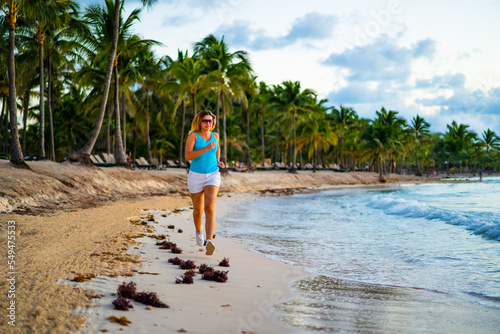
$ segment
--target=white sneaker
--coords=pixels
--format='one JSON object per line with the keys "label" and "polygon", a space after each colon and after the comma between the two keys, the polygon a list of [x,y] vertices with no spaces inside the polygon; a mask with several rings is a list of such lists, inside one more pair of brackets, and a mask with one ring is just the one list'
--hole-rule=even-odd
{"label": "white sneaker", "polygon": [[215,246],[211,240],[207,240],[206,247],[206,255],[212,255],[215,250]]}
{"label": "white sneaker", "polygon": [[199,246],[203,246],[205,242],[204,238],[202,233],[198,234],[197,232],[196,237],[196,241],[198,245]]}

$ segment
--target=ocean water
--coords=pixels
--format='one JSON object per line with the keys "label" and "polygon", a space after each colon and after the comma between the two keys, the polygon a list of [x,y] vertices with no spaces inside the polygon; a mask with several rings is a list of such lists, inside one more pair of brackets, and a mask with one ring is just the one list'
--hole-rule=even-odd
{"label": "ocean water", "polygon": [[346,188],[310,194],[262,198],[242,203],[220,221],[221,234],[245,241],[255,250],[267,256],[305,269],[314,275],[293,284],[297,296],[292,300],[277,306],[279,320],[303,332],[347,332],[370,333],[377,332],[444,333],[483,333],[497,332],[500,327],[500,183],[499,177],[484,177],[481,183],[474,179],[460,183],[408,184],[380,189]]}

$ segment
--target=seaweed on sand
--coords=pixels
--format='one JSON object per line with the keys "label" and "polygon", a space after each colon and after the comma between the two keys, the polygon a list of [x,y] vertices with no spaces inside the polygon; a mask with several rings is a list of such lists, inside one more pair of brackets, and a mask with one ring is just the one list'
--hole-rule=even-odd
{"label": "seaweed on sand", "polygon": [[193,261],[189,260],[187,260],[180,264],[180,268],[185,270],[188,269],[196,269],[196,267],[197,267]]}
{"label": "seaweed on sand", "polygon": [[179,279],[180,278],[176,278],[175,283],[178,284],[193,284],[194,282],[193,278],[188,276],[183,276]]}
{"label": "seaweed on sand", "polygon": [[84,275],[80,274],[76,276],[70,281],[72,281],[81,283],[91,279],[96,277],[95,276],[94,274],[86,274]]}
{"label": "seaweed on sand", "polygon": [[222,261],[219,262],[219,266],[228,267],[230,267],[229,262],[229,258],[224,257]]}
{"label": "seaweed on sand", "polygon": [[205,264],[201,264],[199,267],[199,273],[202,274],[203,274],[208,271],[214,271],[214,268],[209,266],[210,265]]}
{"label": "seaweed on sand", "polygon": [[129,282],[127,285],[124,281],[118,288],[118,295],[125,298],[132,299],[136,293],[136,283],[132,282]]}
{"label": "seaweed on sand", "polygon": [[178,231],[178,233],[183,233],[183,230],[179,228]]}
{"label": "seaweed on sand", "polygon": [[175,284],[193,284],[194,282],[193,277],[196,276],[196,272],[192,269],[188,269],[181,278],[176,278]]}
{"label": "seaweed on sand", "polygon": [[107,320],[118,323],[123,326],[128,326],[129,323],[133,323],[132,322],[128,320],[125,316],[123,316],[119,318],[115,316],[111,316],[107,317]]}
{"label": "seaweed on sand", "polygon": [[202,275],[202,279],[206,280],[219,282],[223,283],[227,281],[228,277],[227,276],[228,271],[223,271],[216,270],[212,271],[207,271]]}
{"label": "seaweed on sand", "polygon": [[175,254],[180,254],[182,253],[182,249],[176,246],[173,248],[171,248],[171,252]]}
{"label": "seaweed on sand", "polygon": [[112,303],[114,307],[115,310],[120,310],[127,311],[130,309],[128,308],[133,308],[133,306],[128,299],[125,298],[120,295],[119,295],[117,299],[115,299]]}
{"label": "seaweed on sand", "polygon": [[184,261],[178,257],[174,257],[176,258],[171,258],[167,261],[170,263],[171,263],[175,265],[180,265],[185,262]]}
{"label": "seaweed on sand", "polygon": [[171,229],[175,229],[175,225],[168,225],[167,228]]}
{"label": "seaweed on sand", "polygon": [[160,249],[163,249],[170,250],[174,248],[177,248],[177,245],[175,243],[168,241],[162,241],[160,242],[156,242],[156,245],[160,246]]}
{"label": "seaweed on sand", "polygon": [[162,308],[169,308],[169,306],[159,300],[155,292],[140,292],[135,295],[133,299],[138,302],[155,307]]}

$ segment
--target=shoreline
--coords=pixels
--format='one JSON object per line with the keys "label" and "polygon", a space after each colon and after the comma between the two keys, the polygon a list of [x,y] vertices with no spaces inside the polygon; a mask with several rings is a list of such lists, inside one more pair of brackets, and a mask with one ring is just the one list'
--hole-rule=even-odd
{"label": "shoreline", "polygon": [[[94,295],[88,290],[57,284],[60,279],[72,279],[78,275],[106,275],[124,280],[141,266],[141,259],[138,254],[127,254],[128,249],[137,246],[134,237],[143,232],[143,226],[131,224],[129,219],[140,216],[143,209],[172,210],[190,205],[190,200],[185,191],[185,171],[131,171],[116,168],[95,170],[76,166],[65,166],[48,162],[37,163],[33,167],[35,173],[22,171],[0,164],[1,176],[6,186],[0,199],[3,205],[16,196],[20,207],[34,205],[35,209],[15,214],[4,214],[0,225],[6,234],[6,220],[16,220],[17,257],[18,276],[29,278],[20,280],[16,293],[20,311],[17,315],[15,332],[32,333],[39,331],[49,331],[53,333],[64,333],[79,328],[86,321],[83,316],[69,311],[81,307],[91,307]],[[223,179],[221,197],[217,202],[219,206],[226,198],[246,196],[250,198],[260,195],[287,195],[296,191],[315,191],[325,187],[342,187],[350,184],[363,185],[384,185],[375,180],[379,175],[368,173],[301,172],[297,175],[284,172],[265,171],[252,173],[233,173],[231,177]],[[426,178],[391,176],[389,187],[401,183],[421,183]],[[0,305],[4,307],[9,300],[2,294]],[[6,327],[6,319],[1,319],[0,327]],[[255,255],[272,262],[276,262],[256,253]],[[5,280],[0,285],[4,289],[8,288]],[[6,238],[1,238],[2,247],[6,242]],[[157,192],[163,196],[151,196]]]}

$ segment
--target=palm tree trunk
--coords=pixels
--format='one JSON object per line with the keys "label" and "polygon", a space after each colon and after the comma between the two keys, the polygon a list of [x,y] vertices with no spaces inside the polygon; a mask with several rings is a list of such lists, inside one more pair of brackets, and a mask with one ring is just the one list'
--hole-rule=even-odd
{"label": "palm tree trunk", "polygon": [[105,80],[103,91],[103,96],[101,102],[98,118],[97,118],[94,129],[90,138],[86,145],[69,157],[70,161],[80,161],[87,165],[91,165],[89,157],[90,153],[91,153],[99,135],[102,125],[104,117],[111,81],[112,72],[115,59],[118,39],[118,31],[120,8],[120,0],[115,0],[115,10],[113,24],[113,40],[110,52],[110,57],[108,63]]}
{"label": "palm tree trunk", "polygon": [[221,93],[217,92],[216,109],[216,121],[217,119],[216,129],[217,133],[220,133],[219,123],[220,117],[219,119],[219,114],[220,104],[219,106],[220,100],[220,94]]}
{"label": "palm tree trunk", "polygon": [[185,110],[186,112],[184,100],[180,103],[182,103],[181,110],[182,108],[182,113],[181,132],[180,144],[179,159],[179,163],[182,165],[184,161],[183,157],[184,157],[183,151],[184,137],[185,118]]}
{"label": "palm tree trunk", "polygon": [[5,153],[9,152],[8,134],[10,125],[9,121],[9,117],[10,109],[9,102],[7,102],[7,107],[9,111],[5,115],[5,119],[4,121],[5,125],[3,137],[5,138],[3,145],[3,149],[2,149]]}
{"label": "palm tree trunk", "polygon": [[[338,143],[338,149],[337,153],[339,157],[340,155],[340,165],[342,165],[342,168],[345,168],[343,160],[342,149],[342,139],[344,138],[340,137]],[[338,162],[338,157],[337,160]]]}
{"label": "palm tree trunk", "polygon": [[418,154],[416,154],[416,160],[417,170],[416,175],[418,176],[422,176],[422,173],[421,173],[419,161]]}
{"label": "palm tree trunk", "polygon": [[106,140],[106,150],[107,154],[110,154],[111,152],[111,136],[110,132],[111,124],[111,111],[112,105],[110,102],[107,107],[107,121]]}
{"label": "palm tree trunk", "polygon": [[293,113],[293,164],[291,168],[290,167],[289,172],[295,173],[296,171],[296,167],[295,169],[296,163],[296,118],[295,113]]}
{"label": "palm tree trunk", "polygon": [[45,146],[45,125],[44,90],[44,71],[43,56],[44,58],[43,51],[43,42],[39,42],[39,65],[40,87],[40,99],[39,114],[40,118],[39,125],[39,153],[38,160],[42,160],[46,159]]}
{"label": "palm tree trunk", "polygon": [[118,70],[116,65],[114,70],[115,74],[115,95],[114,93],[115,101],[114,105],[115,115],[115,157],[117,166],[127,166],[127,158],[123,146],[121,128],[120,118],[119,97],[119,83]]}
{"label": "palm tree trunk", "polygon": [[265,153],[264,134],[264,127],[263,114],[263,110],[262,107],[260,111],[261,129],[261,154],[262,158],[261,159],[261,163],[262,167],[264,167],[265,161]]}
{"label": "palm tree trunk", "polygon": [[[3,96],[2,99],[2,111],[0,117],[0,136],[2,133],[4,122],[4,117],[6,106],[7,97],[5,96]],[[2,139],[0,142],[0,150],[2,146],[4,139],[5,141],[7,140],[6,138],[2,138]]]}
{"label": "palm tree trunk", "polygon": [[25,93],[25,95],[23,101],[23,108],[24,106],[23,115],[23,131],[22,148],[22,152],[26,152],[26,143],[27,127],[26,129],[29,107],[29,101],[30,101],[29,97],[30,93],[30,89],[28,89]]}
{"label": "palm tree trunk", "polygon": [[124,152],[127,153],[126,138],[126,115],[125,96],[125,92],[122,92],[122,106],[121,104],[122,110],[122,118],[121,120],[123,125],[122,128],[123,129],[122,132],[123,137],[122,140],[123,144]]}
{"label": "palm tree trunk", "polygon": [[149,163],[151,163],[152,157],[151,147],[150,134],[150,122],[149,103],[149,91],[150,90],[146,89],[146,140],[148,155],[148,159]]}
{"label": "palm tree trunk", "polygon": [[222,93],[222,110],[223,118],[222,131],[223,143],[222,150],[221,159],[226,165],[227,163],[227,149],[226,130],[226,120],[225,95],[226,94]]}
{"label": "palm tree trunk", "polygon": [[250,166],[250,113],[248,108],[246,108],[247,119],[246,136],[246,142],[247,146],[246,151],[246,160],[247,166]]}
{"label": "palm tree trunk", "polygon": [[50,150],[49,154],[50,160],[55,161],[56,158],[55,153],[54,131],[53,122],[53,98],[52,71],[52,67],[50,53],[48,55],[48,92],[47,96],[48,96],[49,119],[49,124],[50,146]]}
{"label": "palm tree trunk", "polygon": [[276,130],[275,147],[275,162],[280,162],[279,159],[279,127],[277,127]]}
{"label": "palm tree trunk", "polygon": [[193,116],[196,116],[197,112],[196,107],[196,94],[194,93],[192,93],[193,110]]}
{"label": "palm tree trunk", "polygon": [[9,88],[9,108],[11,123],[10,121],[11,139],[11,157],[10,161],[14,166],[19,168],[30,169],[28,165],[24,161],[24,159],[20,144],[17,123],[17,113],[15,77],[15,61],[14,57],[15,39],[15,25],[16,15],[12,11],[11,7],[11,14],[6,16],[9,27],[8,54],[8,66]]}

